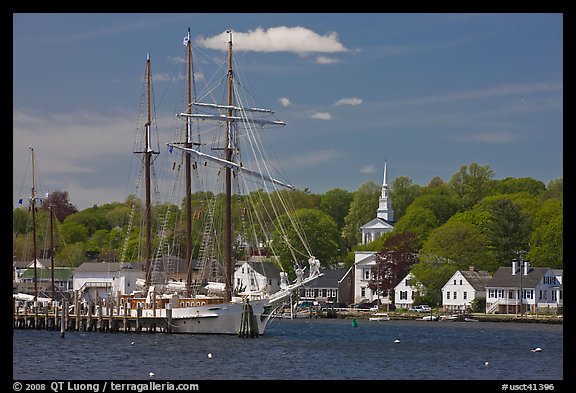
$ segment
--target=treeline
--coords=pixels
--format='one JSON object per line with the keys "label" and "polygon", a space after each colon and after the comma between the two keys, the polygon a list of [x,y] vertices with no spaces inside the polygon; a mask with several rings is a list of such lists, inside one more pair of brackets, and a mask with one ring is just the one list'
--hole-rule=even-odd
{"label": "treeline", "polygon": [[[238,258],[257,252],[266,254],[272,246],[280,255],[282,264],[287,271],[292,271],[292,260],[296,251],[305,259],[306,251],[300,239],[304,238],[324,268],[353,264],[355,250],[378,251],[383,250],[386,239],[403,234],[410,234],[410,248],[417,252],[419,264],[427,263],[431,272],[446,267],[451,271],[471,265],[491,273],[501,266],[509,266],[520,250],[525,252],[524,257],[534,266],[563,268],[563,178],[556,179],[546,184],[532,178],[509,178],[496,180],[490,167],[473,163],[463,166],[446,182],[437,176],[424,186],[416,184],[407,176],[396,177],[389,186],[395,220],[393,231],[367,245],[360,245],[360,226],[375,218],[382,185],[372,181],[363,184],[354,192],[336,188],[321,194],[312,194],[306,190],[284,191],[264,197],[263,190],[234,198],[233,225],[259,237],[258,245],[241,237],[236,238],[234,252]],[[67,192],[58,191],[41,205],[36,216],[38,257],[46,256],[43,250],[50,250],[49,206],[55,212],[55,263],[62,266],[77,266],[91,258],[106,261],[142,261],[142,202],[132,194],[123,202],[115,202],[78,211],[69,201]],[[154,248],[159,244],[158,233],[163,233],[165,252],[179,256],[185,255],[185,235],[184,210],[182,205],[161,204],[152,206]],[[28,207],[24,206],[13,210],[13,253],[16,260],[32,260],[31,219]],[[196,258],[201,249],[205,221],[214,213],[209,204],[223,197],[209,192],[199,192],[192,195],[193,222],[192,226],[193,254]],[[270,213],[269,205],[278,199],[289,200],[303,233],[282,232],[278,230],[289,217]],[[250,222],[248,209],[266,212],[259,221]],[[301,244],[294,249],[284,246],[286,237]]]}

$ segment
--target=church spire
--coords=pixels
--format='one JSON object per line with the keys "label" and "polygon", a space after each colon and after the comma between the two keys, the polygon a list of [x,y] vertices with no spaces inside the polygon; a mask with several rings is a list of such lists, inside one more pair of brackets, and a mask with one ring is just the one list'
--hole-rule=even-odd
{"label": "church spire", "polygon": [[387,181],[387,162],[385,159],[384,168],[384,172],[382,188],[381,192],[381,196],[379,200],[379,206],[377,210],[377,217],[385,220],[392,223],[394,219],[393,216],[392,202],[390,196],[389,198],[389,193]]}

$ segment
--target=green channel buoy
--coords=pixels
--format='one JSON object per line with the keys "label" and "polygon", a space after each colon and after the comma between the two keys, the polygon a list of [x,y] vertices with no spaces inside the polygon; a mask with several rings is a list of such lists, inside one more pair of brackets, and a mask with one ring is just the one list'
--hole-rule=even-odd
{"label": "green channel buoy", "polygon": [[353,319],[352,320],[352,327],[357,327],[357,322],[355,318]]}

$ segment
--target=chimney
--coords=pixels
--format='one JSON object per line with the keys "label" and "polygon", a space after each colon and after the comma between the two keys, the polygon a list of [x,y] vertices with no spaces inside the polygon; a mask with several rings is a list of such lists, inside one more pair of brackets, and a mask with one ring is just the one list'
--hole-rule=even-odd
{"label": "chimney", "polygon": [[516,274],[517,266],[517,262],[518,264],[517,260],[513,259],[515,260],[512,260],[512,273],[510,274],[514,275]]}
{"label": "chimney", "polygon": [[469,271],[475,271],[475,267],[472,265],[469,266]]}

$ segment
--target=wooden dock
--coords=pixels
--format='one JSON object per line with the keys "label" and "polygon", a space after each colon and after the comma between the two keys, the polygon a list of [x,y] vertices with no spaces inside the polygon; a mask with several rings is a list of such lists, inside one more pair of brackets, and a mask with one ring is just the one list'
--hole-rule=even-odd
{"label": "wooden dock", "polygon": [[109,332],[162,332],[171,333],[171,310],[167,310],[167,316],[142,316],[142,309],[138,308],[135,313],[131,313],[126,304],[121,308],[112,304],[107,305],[100,302],[97,306],[91,305],[84,310],[74,306],[73,310],[79,310],[79,313],[71,312],[65,301],[56,311],[53,307],[39,305],[28,308],[17,307],[14,301],[13,314],[13,329],[29,329],[60,330],[63,336],[63,331],[86,331]]}

